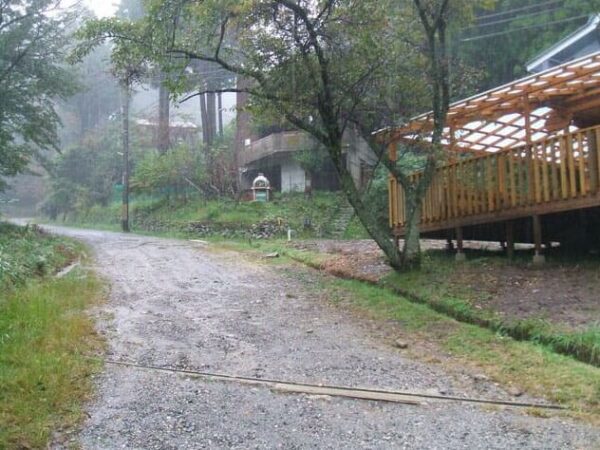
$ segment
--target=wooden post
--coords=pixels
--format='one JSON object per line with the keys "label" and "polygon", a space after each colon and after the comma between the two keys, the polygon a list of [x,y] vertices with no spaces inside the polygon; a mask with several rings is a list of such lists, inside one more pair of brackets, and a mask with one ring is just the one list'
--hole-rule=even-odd
{"label": "wooden post", "polygon": [[452,233],[449,230],[446,240],[446,251],[449,253],[453,253],[455,248],[454,246]]}
{"label": "wooden post", "polygon": [[460,227],[456,227],[455,234],[456,232],[457,253],[456,252],[455,258],[457,262],[461,262],[466,260],[466,257],[463,250],[463,231],[462,227],[458,226]]}
{"label": "wooden post", "polygon": [[514,257],[515,244],[514,239],[514,221],[510,220],[506,222],[506,250],[508,259],[512,260]]}
{"label": "wooden post", "polygon": [[535,215],[532,217],[533,227],[533,232],[535,249],[535,253],[533,261],[534,265],[540,265],[545,263],[545,257],[542,253],[542,232],[541,219],[539,215]]}
{"label": "wooden post", "polygon": [[589,165],[590,183],[590,194],[596,194],[600,188],[599,172],[598,147],[599,143],[596,138],[596,130],[592,130],[587,132],[588,148]]}
{"label": "wooden post", "polygon": [[391,142],[388,146],[388,154],[390,161],[397,161],[397,143],[395,142]]}
{"label": "wooden post", "polygon": [[525,95],[524,100],[524,113],[527,150],[526,151],[527,159],[526,166],[527,170],[528,192],[527,198],[529,204],[534,203],[534,191],[533,168],[532,136],[531,117],[531,107],[529,101],[528,95]]}

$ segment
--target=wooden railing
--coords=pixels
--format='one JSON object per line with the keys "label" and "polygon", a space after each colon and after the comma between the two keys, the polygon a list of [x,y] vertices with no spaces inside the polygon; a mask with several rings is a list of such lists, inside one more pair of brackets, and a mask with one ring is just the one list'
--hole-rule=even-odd
{"label": "wooden railing", "polygon": [[[563,209],[568,209],[568,201],[593,197],[600,191],[600,126],[554,137],[525,146],[460,160],[438,167],[423,202],[421,218],[421,224],[430,229],[441,228],[444,224],[463,222],[468,224],[469,219],[485,216],[498,219],[520,210],[525,214],[530,210],[542,215],[545,209],[551,212],[553,203],[561,203]],[[392,176],[389,181],[389,191],[390,225],[396,229],[402,229],[406,219],[403,188]],[[410,175],[413,182],[422,177],[422,173]]]}

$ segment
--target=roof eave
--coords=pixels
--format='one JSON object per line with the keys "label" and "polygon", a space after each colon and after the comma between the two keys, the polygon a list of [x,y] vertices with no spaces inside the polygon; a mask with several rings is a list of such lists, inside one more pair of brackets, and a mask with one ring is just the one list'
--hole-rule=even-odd
{"label": "roof eave", "polygon": [[588,23],[551,47],[547,49],[526,64],[526,68],[529,73],[533,73],[537,67],[545,61],[551,58],[583,37],[595,30],[600,24],[600,13],[589,17]]}

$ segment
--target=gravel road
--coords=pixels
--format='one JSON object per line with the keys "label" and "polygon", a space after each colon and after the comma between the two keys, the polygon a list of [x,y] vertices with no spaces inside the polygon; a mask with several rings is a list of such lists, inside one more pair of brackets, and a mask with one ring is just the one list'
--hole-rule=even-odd
{"label": "gravel road", "polygon": [[[368,326],[327,305],[315,294],[314,275],[303,269],[287,271],[226,252],[214,251],[200,244],[116,233],[48,227],[53,231],[82,239],[93,248],[98,272],[112,283],[110,301],[98,313],[100,331],[108,336],[108,359],[155,366],[197,370],[291,381],[446,393],[454,395],[476,395],[482,392],[465,378],[443,372],[441,368],[407,359],[401,352],[372,334]],[[89,418],[76,439],[84,449],[95,449],[312,448],[435,449],[596,448],[600,442],[600,430],[558,418],[542,419],[526,416],[519,410],[484,407],[465,403],[428,402],[418,406],[277,392],[270,389],[107,364],[97,381],[97,396],[88,407]],[[489,397],[503,398],[504,392],[492,385],[485,387]]]}

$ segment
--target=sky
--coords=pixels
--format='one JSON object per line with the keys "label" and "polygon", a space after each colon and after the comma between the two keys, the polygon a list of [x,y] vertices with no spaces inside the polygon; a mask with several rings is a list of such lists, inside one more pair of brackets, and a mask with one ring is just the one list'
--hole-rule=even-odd
{"label": "sky", "polygon": [[116,11],[117,5],[120,2],[117,0],[84,0],[85,5],[91,9],[100,17],[106,17],[112,15]]}

